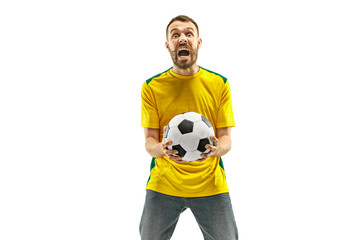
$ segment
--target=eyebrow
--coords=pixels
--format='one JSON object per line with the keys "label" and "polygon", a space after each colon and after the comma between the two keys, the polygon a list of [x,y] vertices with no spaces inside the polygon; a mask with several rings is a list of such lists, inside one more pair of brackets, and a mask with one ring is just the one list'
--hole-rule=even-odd
{"label": "eyebrow", "polygon": [[[185,29],[192,30],[194,33],[194,29],[192,27],[188,27]],[[179,30],[178,28],[175,28],[171,30],[170,33],[174,31]]]}

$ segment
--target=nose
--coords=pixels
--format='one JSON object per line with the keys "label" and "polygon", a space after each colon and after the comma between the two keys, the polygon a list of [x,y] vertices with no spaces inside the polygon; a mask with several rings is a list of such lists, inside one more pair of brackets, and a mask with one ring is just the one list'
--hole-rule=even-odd
{"label": "nose", "polygon": [[185,34],[181,34],[179,38],[179,40],[180,44],[185,43],[187,43],[187,39]]}

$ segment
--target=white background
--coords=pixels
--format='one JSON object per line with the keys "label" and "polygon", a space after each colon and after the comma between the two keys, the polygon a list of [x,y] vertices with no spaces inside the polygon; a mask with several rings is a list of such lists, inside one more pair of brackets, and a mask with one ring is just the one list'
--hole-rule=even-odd
{"label": "white background", "polygon": [[[355,0],[329,1],[322,0],[282,1],[185,1],[13,1],[0,2],[0,239],[74,240],[85,239],[139,239],[138,228],[145,196],[145,187],[149,174],[151,158],[144,149],[143,131],[140,125],[140,92],[142,83],[147,79],[171,67],[172,63],[165,46],[165,28],[170,19],[179,14],[187,14],[198,22],[203,43],[198,60],[199,65],[226,76],[231,86],[236,126],[233,130],[233,147],[231,152],[223,158],[241,240],[295,240],[299,239],[360,240],[360,69],[360,9]],[[181,217],[172,239],[202,239],[202,234],[188,209]]]}

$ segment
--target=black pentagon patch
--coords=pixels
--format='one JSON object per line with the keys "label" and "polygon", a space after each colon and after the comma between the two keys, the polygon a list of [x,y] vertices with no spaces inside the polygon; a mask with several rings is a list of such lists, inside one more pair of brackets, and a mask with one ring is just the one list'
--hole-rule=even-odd
{"label": "black pentagon patch", "polygon": [[206,124],[210,129],[212,126],[212,125],[208,119],[204,116],[202,114],[201,118],[202,116],[202,121],[206,123]]}
{"label": "black pentagon patch", "polygon": [[190,121],[185,119],[185,120],[182,121],[178,126],[178,128],[182,134],[184,134],[189,133],[193,131],[193,127],[194,123]]}
{"label": "black pentagon patch", "polygon": [[205,139],[201,139],[199,142],[199,144],[197,150],[201,152],[205,152],[207,149],[205,147],[206,144],[210,144],[210,142],[208,138],[203,138]]}
{"label": "black pentagon patch", "polygon": [[178,152],[179,153],[175,155],[179,156],[184,157],[186,153],[186,151],[180,146],[182,145],[174,145],[176,146],[172,146],[173,151],[174,150],[177,150]]}

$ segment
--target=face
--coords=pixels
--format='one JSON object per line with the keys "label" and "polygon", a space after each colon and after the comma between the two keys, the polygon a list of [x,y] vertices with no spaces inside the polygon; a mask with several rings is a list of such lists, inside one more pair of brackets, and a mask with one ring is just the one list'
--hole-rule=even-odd
{"label": "face", "polygon": [[173,62],[176,66],[180,68],[185,69],[189,68],[195,64],[197,60],[198,51],[201,45],[202,41],[197,34],[196,26],[190,22],[185,22],[175,21],[170,25],[168,29],[166,47],[170,53]]}

